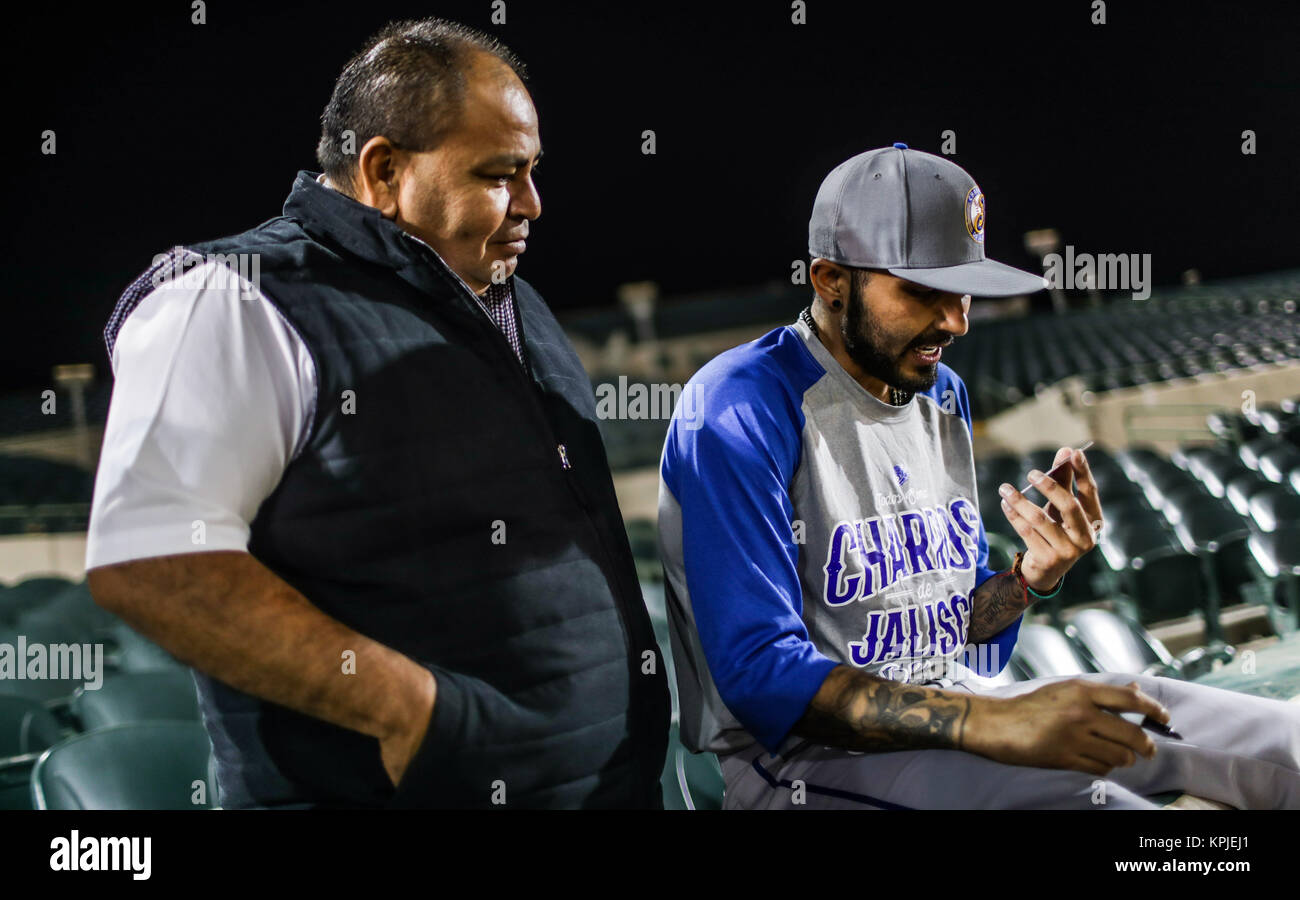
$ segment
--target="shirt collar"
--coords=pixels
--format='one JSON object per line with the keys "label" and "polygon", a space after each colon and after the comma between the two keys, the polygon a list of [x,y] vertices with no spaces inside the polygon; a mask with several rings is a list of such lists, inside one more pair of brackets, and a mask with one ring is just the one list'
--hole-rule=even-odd
{"label": "shirt collar", "polygon": [[325,174],[302,170],[297,175],[292,190],[283,207],[284,215],[299,220],[307,231],[316,237],[324,237],[365,260],[392,268],[402,269],[411,266],[413,252],[427,253],[464,290],[481,303],[483,298],[472,290],[467,284],[428,243],[406,231],[384,216],[376,209],[359,202],[325,183]]}

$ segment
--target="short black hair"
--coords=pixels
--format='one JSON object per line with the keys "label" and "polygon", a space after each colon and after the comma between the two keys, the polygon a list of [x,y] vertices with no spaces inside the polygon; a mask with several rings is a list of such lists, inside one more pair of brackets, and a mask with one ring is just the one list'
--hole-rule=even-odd
{"label": "short black hair", "polygon": [[[337,80],[321,118],[322,130],[316,156],[326,175],[335,185],[352,192],[360,148],[374,136],[384,136],[400,147],[416,151],[432,150],[456,126],[466,85],[466,71],[477,53],[488,53],[509,67],[521,81],[526,81],[526,67],[511,50],[495,38],[467,26],[437,18],[391,22],[368,40],[363,48],[347,62]],[[352,131],[352,152],[345,152],[345,135]]]}

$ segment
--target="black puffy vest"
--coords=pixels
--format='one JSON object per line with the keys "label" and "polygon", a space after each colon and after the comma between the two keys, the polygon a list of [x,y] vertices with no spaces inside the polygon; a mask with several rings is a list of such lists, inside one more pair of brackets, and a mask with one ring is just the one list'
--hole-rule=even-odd
{"label": "black puffy vest", "polygon": [[375,212],[301,173],[280,216],[242,234],[189,247],[199,254],[258,254],[261,291],[297,330],[315,361],[319,393],[309,439],[252,521],[249,552],[326,614],[433,669],[439,685],[433,723],[398,792],[381,768],[378,740],[255,698],[196,672],[224,806],[490,806],[504,795],[505,807],[660,807],[659,775],[666,752],[669,694],[598,431],[590,380],[540,294],[520,278],[512,280],[528,371],[464,286],[433,251]]}

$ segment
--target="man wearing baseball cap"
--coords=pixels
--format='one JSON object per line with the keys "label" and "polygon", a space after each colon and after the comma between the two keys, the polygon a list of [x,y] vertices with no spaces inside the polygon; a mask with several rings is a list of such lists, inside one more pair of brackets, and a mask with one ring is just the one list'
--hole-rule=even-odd
{"label": "man wearing baseball cap", "polygon": [[[1179,789],[1238,807],[1300,807],[1300,707],[1164,678],[1107,674],[995,686],[986,679],[1007,665],[1025,609],[1039,596],[1052,596],[1075,561],[1093,548],[1101,516],[1097,487],[1083,453],[1062,447],[1054,461],[1072,466],[1079,495],[1030,473],[1061,519],[1057,522],[1008,484],[1002,511],[1026,545],[1012,571],[992,572],[978,505],[968,395],[961,378],[940,361],[943,348],[967,333],[970,297],[1016,295],[1044,288],[1043,278],[985,258],[985,198],[970,175],[948,160],[898,144],[853,156],[826,176],[814,203],[808,238],[815,300],[794,322],[711,360],[686,387],[697,401],[689,423],[680,407],[670,427],[661,463],[659,523],[684,744],[719,754],[726,783],[725,808],[1094,808],[1151,808],[1147,795]],[[1143,716],[1179,731],[1162,735],[1134,724]]]}

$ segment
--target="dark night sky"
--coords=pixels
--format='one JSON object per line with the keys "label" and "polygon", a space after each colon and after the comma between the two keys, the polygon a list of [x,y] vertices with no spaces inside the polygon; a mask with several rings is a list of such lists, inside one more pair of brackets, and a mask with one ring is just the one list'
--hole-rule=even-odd
{"label": "dark night sky", "polygon": [[[163,248],[245,229],[278,213],[297,169],[313,168],[319,116],[340,67],[372,31],[390,19],[437,14],[494,32],[529,64],[547,158],[538,177],[544,208],[519,269],[558,310],[611,304],[617,283],[653,277],[667,294],[740,288],[788,277],[790,262],[806,252],[806,222],[817,186],[829,168],[856,152],[898,140],[937,153],[944,128],[957,131],[957,162],[974,175],[989,201],[989,256],[1030,267],[1020,236],[1031,227],[1056,226],[1080,252],[1150,252],[1158,285],[1194,265],[1210,278],[1296,267],[1300,75],[1295,50],[1300,14],[1292,7],[1244,9],[1231,3],[1107,4],[1107,25],[1090,25],[1090,0],[1029,4],[844,4],[810,0],[807,26],[791,25],[789,2],[566,5],[508,0],[508,25],[492,28],[489,3],[275,4],[211,0],[206,26],[191,26],[188,1],[74,7],[44,2],[9,16],[5,186],[10,222],[3,261],[4,298],[11,320],[0,365],[0,387],[45,385],[54,363],[90,361],[107,373],[101,330],[119,292]],[[1247,127],[1258,133],[1258,155],[1242,155],[1240,134]],[[57,131],[57,156],[40,154],[40,133]],[[658,155],[642,156],[640,133],[656,130]]]}

